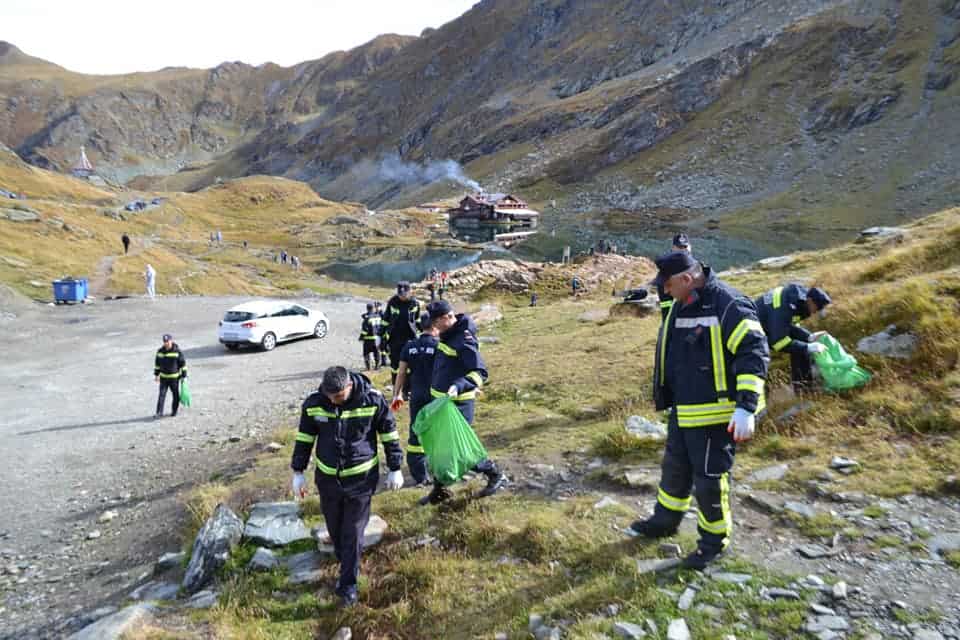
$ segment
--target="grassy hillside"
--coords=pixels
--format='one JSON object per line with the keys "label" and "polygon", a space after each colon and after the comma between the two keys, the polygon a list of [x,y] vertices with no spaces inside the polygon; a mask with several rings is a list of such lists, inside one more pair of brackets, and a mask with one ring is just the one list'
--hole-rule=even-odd
{"label": "grassy hillside", "polygon": [[[494,458],[505,464],[515,484],[512,492],[483,502],[464,499],[468,490],[442,509],[416,507],[421,491],[378,494],[373,509],[391,523],[387,541],[365,556],[360,606],[342,613],[325,585],[336,577],[332,562],[320,587],[291,587],[282,572],[255,574],[241,571],[254,547],[243,546],[224,575],[221,604],[209,612],[166,618],[156,637],[303,638],[326,637],[345,625],[359,638],[488,638],[499,632],[525,639],[528,613],[566,621],[564,637],[589,638],[612,631],[606,605],[618,605],[616,619],[641,622],[649,617],[663,630],[672,618],[684,616],[696,638],[717,638],[735,629],[738,638],[799,638],[813,592],[803,589],[800,601],[764,600],[757,587],[787,585],[792,579],[765,566],[744,540],[723,567],[753,575],[745,589],[683,573],[662,579],[636,574],[635,559],[657,556],[657,545],[627,540],[618,531],[634,517],[633,498],[645,505],[652,497],[615,484],[625,468],[657,465],[662,445],[644,444],[624,434],[624,418],[633,414],[656,418],[648,397],[657,319],[596,318],[610,303],[603,292],[578,300],[554,300],[532,309],[520,298],[499,298],[505,320],[480,331],[500,341],[483,347],[492,377],[480,401],[476,428]],[[790,421],[780,417],[799,400],[787,398],[788,361],[775,357],[770,377],[773,401],[754,441],[739,447],[735,477],[778,461],[790,461],[785,479],[764,484],[770,490],[804,493],[807,481],[824,471],[832,455],[849,455],[862,463],[860,472],[842,479],[843,490],[888,497],[917,493],[934,496],[957,489],[945,481],[960,463],[960,210],[947,210],[908,227],[904,243],[871,242],[800,254],[784,270],[754,269],[735,272],[724,278],[752,295],[789,280],[815,283],[828,288],[835,301],[829,318],[809,326],[833,333],[852,351],[857,339],[893,324],[920,337],[920,348],[909,360],[890,360],[858,354],[859,362],[875,374],[868,387],[841,395],[815,394],[805,399],[811,404]],[[253,502],[285,496],[295,421],[275,433],[285,451],[260,457],[251,470],[234,482],[206,484],[185,498],[198,526],[219,500],[241,511]],[[558,495],[526,482],[545,465],[569,468],[584,481],[581,489]],[[675,599],[689,583],[699,586],[697,601],[721,607],[720,613],[699,608],[678,612]],[[825,516],[803,526],[796,535],[828,538],[839,530],[834,519]],[[621,506],[595,509],[596,496],[609,492],[621,496]],[[316,496],[305,503],[310,524],[321,520]],[[925,553],[921,538],[903,553]],[[694,542],[688,533],[676,540],[688,551]],[[385,372],[374,377],[381,386],[389,382]],[[843,536],[863,535],[845,528]]]}
{"label": "grassy hillside", "polygon": [[[304,183],[273,177],[250,177],[216,185],[196,193],[109,191],[95,188],[88,182],[27,165],[8,150],[0,151],[0,187],[25,195],[26,199],[0,200],[0,210],[13,210],[18,222],[0,214],[0,281],[34,299],[50,300],[50,280],[67,276],[88,277],[95,296],[140,294],[143,290],[143,271],[148,262],[158,271],[158,294],[280,294],[304,290],[329,291],[331,284],[318,278],[308,263],[299,273],[273,260],[280,248],[294,256],[307,248],[339,243],[344,236],[339,227],[323,224],[339,216],[366,219],[362,205],[334,203],[323,199]],[[347,241],[356,243],[388,233],[423,243],[425,223],[398,213],[379,217],[376,222],[358,226]],[[160,204],[139,212],[126,212],[122,206],[138,197],[149,201],[160,197]],[[224,246],[211,246],[209,233],[219,229],[223,233]],[[133,239],[130,254],[124,256],[120,239],[125,232]]]}

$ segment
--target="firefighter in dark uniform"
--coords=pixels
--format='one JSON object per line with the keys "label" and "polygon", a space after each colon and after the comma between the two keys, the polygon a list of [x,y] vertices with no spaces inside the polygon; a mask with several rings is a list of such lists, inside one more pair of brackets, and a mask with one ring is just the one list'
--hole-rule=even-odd
{"label": "firefighter in dark uniform", "polygon": [[[440,334],[431,381],[430,393],[433,398],[450,397],[468,423],[473,425],[476,395],[489,376],[479,351],[476,326],[467,314],[455,314],[450,302],[438,300],[427,305],[427,310],[432,324]],[[486,476],[488,484],[479,492],[479,497],[491,496],[504,486],[506,478],[493,461],[486,459],[477,464],[473,470]],[[450,491],[435,481],[432,491],[420,501],[420,505],[437,504],[451,497]]]}
{"label": "firefighter in dark uniform", "polygon": [[808,289],[798,284],[791,283],[767,292],[755,301],[759,319],[767,337],[770,348],[775,352],[785,352],[790,354],[792,383],[795,391],[801,391],[809,387],[813,381],[811,355],[826,350],[826,346],[816,341],[823,332],[812,333],[797,324],[801,320],[805,319],[815,314],[825,315],[826,307],[833,301],[826,292],[816,287]]}
{"label": "firefighter in dark uniform", "polygon": [[[663,283],[656,284],[662,319],[665,320],[668,313],[673,304],[673,298],[663,290]],[[673,237],[672,244],[672,252],[683,252],[692,253],[692,249],[688,237],[685,233],[678,233]]]}
{"label": "firefighter in dark uniform", "polygon": [[335,591],[344,606],[351,606],[357,602],[357,584],[364,531],[369,521],[371,501],[380,477],[378,441],[383,445],[389,470],[385,486],[392,491],[403,486],[401,468],[403,455],[394,418],[384,398],[364,375],[348,372],[344,367],[330,367],[325,371],[319,390],[308,397],[303,404],[291,465],[294,472],[292,484],[294,496],[302,498],[306,492],[306,481],[303,474],[315,445],[316,459],[315,479],[326,524],[341,569]]}
{"label": "firefighter in dark uniform", "polygon": [[682,561],[685,567],[701,570],[728,546],[732,527],[729,476],[734,461],[735,443],[752,438],[756,415],[765,410],[764,388],[769,360],[768,347],[752,300],[717,279],[713,272],[687,252],[672,252],[657,259],[657,281],[675,301],[660,329],[655,357],[654,396],[657,411],[669,409],[668,432],[657,502],[652,518],[631,523],[629,533],[654,538],[674,535],[691,503],[691,492],[698,500],[698,549]]}
{"label": "firefighter in dark uniform", "polygon": [[366,308],[366,313],[362,315],[361,329],[359,339],[363,345],[363,358],[365,366],[367,370],[371,369],[370,360],[370,356],[373,355],[373,368],[379,370],[381,365],[380,348],[382,321],[380,315],[374,311],[374,307],[373,303],[367,303]]}
{"label": "firefighter in dark uniform", "polygon": [[423,485],[430,482],[425,451],[412,428],[421,409],[432,401],[430,390],[435,357],[439,340],[438,331],[433,325],[428,314],[421,316],[420,326],[424,329],[417,340],[408,341],[401,352],[396,385],[390,409],[396,413],[402,406],[404,401],[401,389],[407,385],[410,390],[410,430],[407,449],[407,464],[416,485]]}
{"label": "firefighter in dark uniform", "polygon": [[159,393],[156,407],[155,418],[163,417],[163,412],[167,390],[171,391],[172,399],[172,406],[171,417],[177,415],[180,402],[180,380],[187,377],[187,367],[185,359],[178,345],[173,341],[173,337],[169,334],[163,334],[162,339],[162,345],[156,353],[154,371],[155,380],[159,385]]}
{"label": "firefighter in dark uniform", "polygon": [[384,334],[384,343],[389,352],[391,371],[391,384],[396,388],[396,379],[400,358],[400,353],[407,342],[416,338],[418,331],[418,324],[422,311],[419,301],[412,296],[410,284],[404,280],[397,283],[397,293],[387,303],[383,320],[386,327]]}

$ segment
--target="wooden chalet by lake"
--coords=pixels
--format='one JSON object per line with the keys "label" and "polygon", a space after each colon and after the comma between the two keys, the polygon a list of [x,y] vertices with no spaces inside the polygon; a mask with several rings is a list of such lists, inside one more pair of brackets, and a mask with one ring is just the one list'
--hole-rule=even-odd
{"label": "wooden chalet by lake", "polygon": [[540,215],[537,211],[530,209],[526,202],[511,194],[490,194],[478,193],[465,196],[459,203],[457,207],[448,210],[449,220],[454,223],[461,222],[468,224],[484,223],[493,224],[506,224],[530,226],[536,226]]}

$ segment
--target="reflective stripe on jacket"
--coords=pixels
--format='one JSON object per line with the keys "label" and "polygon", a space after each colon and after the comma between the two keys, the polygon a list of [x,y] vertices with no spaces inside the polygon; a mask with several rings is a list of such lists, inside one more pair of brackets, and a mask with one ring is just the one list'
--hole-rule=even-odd
{"label": "reflective stripe on jacket", "polygon": [[393,471],[401,469],[403,454],[394,417],[381,393],[373,388],[369,380],[361,374],[351,373],[353,391],[343,406],[335,406],[320,390],[312,394],[303,403],[291,466],[296,471],[303,471],[308,465],[311,451],[315,450],[317,467],[320,472],[330,476],[349,477],[366,473],[379,466],[378,441],[383,445],[389,470]]}
{"label": "reflective stripe on jacket", "polygon": [[764,387],[769,359],[769,349],[752,301],[716,278],[709,267],[703,266],[707,283],[684,303],[675,301],[661,327],[657,343],[654,372],[654,397],[657,410],[675,408],[680,427],[696,427],[728,423],[736,407],[757,414],[765,408]]}
{"label": "reflective stripe on jacket", "polygon": [[810,316],[806,304],[807,288],[794,282],[771,290],[755,300],[759,320],[767,336],[769,344],[773,351],[790,353],[806,350],[811,333],[796,323]]}
{"label": "reflective stripe on jacket", "polygon": [[474,401],[478,389],[482,388],[489,376],[479,350],[476,327],[471,318],[465,314],[458,314],[456,323],[440,336],[440,341],[437,346],[438,351],[435,358],[430,392],[433,397],[446,397],[449,387],[457,386],[458,395],[454,400],[458,402]]}
{"label": "reflective stripe on jacket", "polygon": [[155,358],[154,376],[166,379],[174,379],[186,376],[187,370],[185,359],[178,345],[174,342],[169,350],[162,346],[157,350]]}

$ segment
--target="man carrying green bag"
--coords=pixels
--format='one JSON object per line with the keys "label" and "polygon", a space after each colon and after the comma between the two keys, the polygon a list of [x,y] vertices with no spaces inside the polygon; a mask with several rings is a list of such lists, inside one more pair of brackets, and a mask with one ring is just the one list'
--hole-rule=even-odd
{"label": "man carrying green bag", "polygon": [[[468,468],[487,477],[487,486],[479,493],[479,497],[492,496],[504,486],[506,479],[495,463],[486,457],[486,453],[470,426],[473,420],[477,392],[489,377],[479,350],[475,325],[467,314],[455,314],[450,302],[438,300],[426,306],[431,319],[440,332],[430,389],[431,396],[444,402],[432,402],[419,412],[414,429],[425,449],[434,480],[433,490],[419,501],[421,505],[438,504],[452,496],[445,486],[457,481]],[[452,419],[451,407],[456,407],[462,418],[462,423]]]}

